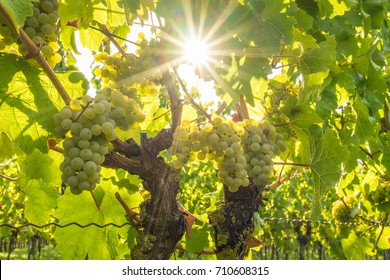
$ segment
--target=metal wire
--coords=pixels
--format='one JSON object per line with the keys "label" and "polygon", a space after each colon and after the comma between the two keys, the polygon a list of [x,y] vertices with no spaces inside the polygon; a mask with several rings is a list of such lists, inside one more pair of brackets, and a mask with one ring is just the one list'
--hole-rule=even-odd
{"label": "metal wire", "polygon": [[[94,222],[82,225],[82,224],[75,222],[65,224],[61,224],[54,222],[50,222],[50,223],[39,225],[32,223],[27,223],[20,225],[15,225],[4,223],[0,224],[0,228],[3,227],[7,227],[18,230],[22,228],[31,226],[37,228],[43,228],[51,226],[59,227],[60,228],[64,228],[72,226],[76,226],[81,228],[85,228],[93,226],[100,228],[104,228],[109,226],[113,226],[119,228],[126,226],[130,226],[132,225],[129,221],[122,224],[108,223],[100,225]],[[365,224],[373,226],[380,226],[383,224],[379,221],[367,222],[345,222],[327,221],[321,220],[314,222],[310,220],[306,219],[289,218],[277,217],[263,217],[261,218],[263,221],[278,222],[284,222],[289,223],[287,222],[298,223],[313,223],[329,225],[352,226],[357,226]]]}
{"label": "metal wire", "polygon": [[132,224],[129,222],[124,223],[120,225],[113,223],[109,223],[101,225],[94,223],[94,222],[82,225],[76,222],[73,222],[61,225],[61,224],[53,222],[50,222],[50,223],[39,225],[32,223],[27,223],[17,226],[10,224],[5,224],[7,223],[0,224],[0,227],[7,227],[15,229],[19,229],[30,226],[38,228],[43,228],[51,226],[60,227],[58,228],[63,228],[71,226],[76,226],[82,228],[93,226],[100,228],[104,228],[109,226],[113,226],[119,228],[121,228],[128,225]]}
{"label": "metal wire", "polygon": [[366,221],[367,222],[361,221],[363,222],[348,222],[328,221],[320,220],[314,222],[308,219],[302,219],[292,218],[294,219],[289,218],[267,217],[263,217],[262,220],[267,221],[288,222],[297,223],[295,222],[306,223],[313,223],[329,225],[338,225],[353,226],[357,226],[365,224],[375,226],[381,226],[383,222],[378,221],[374,221],[370,222]]}

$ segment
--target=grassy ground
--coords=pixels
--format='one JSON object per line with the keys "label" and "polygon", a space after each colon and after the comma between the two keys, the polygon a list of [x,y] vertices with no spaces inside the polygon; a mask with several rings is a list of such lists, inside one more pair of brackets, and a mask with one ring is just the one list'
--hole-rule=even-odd
{"label": "grassy ground", "polygon": [[[60,255],[59,254],[52,245],[48,245],[41,249],[41,254],[39,259],[44,260],[56,260],[60,259]],[[16,248],[11,254],[10,259],[13,260],[27,260],[28,258],[28,248],[26,247],[24,248]],[[0,255],[0,260],[6,260],[9,253],[5,252],[1,252]]]}

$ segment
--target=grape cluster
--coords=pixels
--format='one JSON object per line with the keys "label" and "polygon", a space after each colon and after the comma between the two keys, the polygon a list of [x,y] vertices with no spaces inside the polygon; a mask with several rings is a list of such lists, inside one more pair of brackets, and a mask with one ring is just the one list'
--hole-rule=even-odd
{"label": "grape cluster", "polygon": [[8,46],[12,45],[17,39],[16,35],[14,34],[8,26],[1,22],[1,17],[0,20],[0,51],[5,49]]}
{"label": "grape cluster", "polygon": [[390,202],[390,183],[386,182],[381,182],[374,191],[370,192],[367,197],[369,201],[375,204],[382,204],[388,202]]}
{"label": "grape cluster", "polygon": [[246,132],[242,137],[242,143],[244,147],[245,157],[247,161],[245,168],[247,170],[249,177],[253,179],[254,184],[259,185],[266,185],[269,178],[273,177],[274,173],[273,168],[273,157],[286,150],[286,146],[283,140],[283,135],[279,133],[276,133],[275,127],[271,125],[268,121],[258,123],[249,120],[245,125]]}
{"label": "grape cluster", "polygon": [[348,196],[342,200],[338,200],[332,204],[332,215],[335,220],[342,222],[350,222],[354,219],[351,215],[351,210],[355,201],[355,197]]}
{"label": "grape cluster", "polygon": [[138,94],[156,96],[158,92],[157,87],[154,81],[161,79],[161,73],[159,69],[159,65],[154,56],[157,51],[157,43],[153,41],[149,43],[143,38],[139,43],[139,47],[136,51],[136,55],[131,53],[122,56],[122,55],[118,53],[111,55],[105,52],[97,53],[94,58],[95,62],[102,63],[102,65],[95,68],[94,73],[96,76],[102,79],[103,84],[111,88],[115,88],[121,90],[125,95],[130,95],[137,91]]}
{"label": "grape cluster", "polygon": [[281,102],[286,100],[289,96],[298,95],[300,89],[298,85],[293,83],[287,84],[289,85],[283,84],[279,85],[280,88],[273,87],[269,87],[269,88],[263,95],[261,102],[263,108],[265,112],[273,121],[277,122],[281,122],[288,121],[281,116],[279,109]]}
{"label": "grape cluster", "polygon": [[[109,94],[98,94],[93,98],[87,95],[80,99],[74,99],[57,114],[54,116],[55,128],[56,133],[67,138],[63,142],[64,153],[64,160],[59,167],[62,172],[62,179],[65,184],[70,186],[71,193],[78,194],[85,190],[93,190],[100,181],[99,173],[101,169],[101,165],[105,159],[105,155],[108,151],[109,143],[117,138],[117,134],[114,129],[117,125],[121,129],[126,130],[130,128],[132,124],[139,121],[143,121],[143,118],[135,117],[140,111],[139,106],[126,96],[120,94],[120,92],[113,91]],[[125,124],[129,121],[129,125]]]}
{"label": "grape cluster", "polygon": [[285,150],[285,146],[282,135],[276,132],[274,127],[267,122],[256,122],[252,120],[247,120],[238,123],[213,115],[211,123],[206,123],[200,126],[194,123],[183,122],[176,130],[173,136],[173,144],[169,151],[171,155],[176,157],[172,163],[175,168],[179,169],[186,163],[196,160],[213,160],[218,171],[218,176],[231,192],[237,191],[240,186],[248,186],[251,178],[254,184],[263,185],[267,184],[269,179],[273,174],[273,164],[272,160],[273,156]]}
{"label": "grape cluster", "polygon": [[[57,27],[57,23],[59,19],[58,10],[59,5],[57,0],[41,0],[38,2],[34,2],[33,15],[27,18],[23,28],[26,33],[39,48],[47,61],[52,68],[57,64],[61,62],[62,58],[58,52],[59,50],[59,46],[57,42],[57,36],[56,31]],[[26,55],[27,51],[26,47],[22,43],[19,46],[19,51],[22,55]]]}

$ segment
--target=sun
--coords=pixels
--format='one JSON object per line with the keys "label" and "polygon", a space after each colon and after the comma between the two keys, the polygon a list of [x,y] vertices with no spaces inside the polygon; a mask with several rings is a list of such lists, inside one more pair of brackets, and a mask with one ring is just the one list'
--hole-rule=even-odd
{"label": "sun", "polygon": [[187,41],[187,42],[184,46],[184,50],[183,59],[185,63],[188,63],[193,65],[191,66],[198,67],[205,66],[208,62],[210,58],[209,49],[209,48],[205,42],[199,39],[194,38],[192,39]]}

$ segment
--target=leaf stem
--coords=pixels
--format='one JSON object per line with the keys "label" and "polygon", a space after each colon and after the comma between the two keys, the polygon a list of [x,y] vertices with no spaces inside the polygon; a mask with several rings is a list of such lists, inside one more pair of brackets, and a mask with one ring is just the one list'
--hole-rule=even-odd
{"label": "leaf stem", "polygon": [[1,177],[7,180],[15,182],[19,179],[18,178],[14,178],[6,175],[2,173],[0,173],[0,177]]}
{"label": "leaf stem", "polygon": [[125,210],[127,215],[131,220],[131,221],[135,222],[134,226],[138,227],[142,224],[141,223],[139,214],[133,211],[127,204],[118,192],[116,192],[115,195],[115,197],[124,209]]}
{"label": "leaf stem", "polygon": [[109,31],[106,26],[100,23],[98,23],[98,24],[100,28],[99,32],[100,31],[105,34],[108,38],[114,45],[122,55],[123,56],[127,55],[126,54],[126,52],[124,50],[115,38],[119,36],[116,36]]}
{"label": "leaf stem", "polygon": [[[97,28],[93,26],[90,25],[89,28],[93,29],[100,32],[104,34],[108,37],[117,38],[132,44],[139,46],[140,44],[135,42],[122,37],[116,35],[107,30],[107,27],[106,30],[108,31],[106,31],[103,29]],[[100,27],[100,22],[99,25]]]}
{"label": "leaf stem", "polygon": [[389,213],[387,213],[382,223],[383,223],[379,234],[374,245],[374,249],[373,247],[372,252],[374,252],[377,248],[381,235],[382,236],[384,229],[386,225],[386,222],[389,216]]}
{"label": "leaf stem", "polygon": [[100,210],[100,206],[97,200],[95,195],[94,195],[93,191],[90,191],[91,195],[98,210]]}
{"label": "leaf stem", "polygon": [[274,165],[283,165],[298,166],[306,167],[310,167],[313,165],[306,163],[300,163],[284,162],[274,162]]}
{"label": "leaf stem", "polygon": [[178,81],[186,96],[189,100],[192,106],[196,109],[209,120],[211,119],[210,115],[199,105],[198,105],[189,93],[187,89],[177,71],[173,66],[173,70]]}

